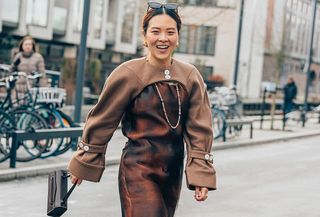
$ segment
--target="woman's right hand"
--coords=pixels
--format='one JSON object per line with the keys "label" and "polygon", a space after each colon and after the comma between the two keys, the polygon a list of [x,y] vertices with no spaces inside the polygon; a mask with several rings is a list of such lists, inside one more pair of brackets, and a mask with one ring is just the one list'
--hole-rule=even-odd
{"label": "woman's right hand", "polygon": [[71,183],[76,184],[79,186],[82,182],[82,179],[79,178],[75,176],[70,173]]}

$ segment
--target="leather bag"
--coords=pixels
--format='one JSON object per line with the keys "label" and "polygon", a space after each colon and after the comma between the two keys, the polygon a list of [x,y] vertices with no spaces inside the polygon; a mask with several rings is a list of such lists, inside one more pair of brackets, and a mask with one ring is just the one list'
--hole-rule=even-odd
{"label": "leather bag", "polygon": [[57,217],[62,215],[67,209],[67,201],[69,196],[70,196],[76,185],[77,184],[73,184],[73,185],[68,192],[68,177],[70,176],[66,170],[58,170],[50,173],[48,179],[48,190],[47,211],[47,215],[49,216],[53,216]]}

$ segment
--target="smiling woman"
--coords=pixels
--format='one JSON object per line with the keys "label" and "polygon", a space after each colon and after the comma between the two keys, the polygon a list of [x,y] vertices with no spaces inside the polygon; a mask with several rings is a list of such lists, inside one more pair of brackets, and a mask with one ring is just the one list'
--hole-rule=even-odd
{"label": "smiling woman", "polygon": [[216,179],[212,155],[210,154],[213,138],[211,123],[211,112],[205,86],[199,71],[192,65],[172,58],[172,53],[178,45],[181,22],[176,4],[162,4],[150,1],[143,22],[143,30],[144,44],[148,50],[147,56],[125,62],[116,68],[108,78],[97,103],[88,115],[82,138],[75,153],[70,162],[69,167],[73,183],[80,183],[84,180],[96,182],[100,180],[105,167],[105,154],[108,143],[121,120],[123,133],[128,139],[122,154],[119,172],[119,190],[123,217],[173,217],[180,195],[183,171],[184,141],[186,145],[187,153],[186,175],[188,188],[195,191],[195,200],[200,201],[206,200],[208,191],[216,189]]}

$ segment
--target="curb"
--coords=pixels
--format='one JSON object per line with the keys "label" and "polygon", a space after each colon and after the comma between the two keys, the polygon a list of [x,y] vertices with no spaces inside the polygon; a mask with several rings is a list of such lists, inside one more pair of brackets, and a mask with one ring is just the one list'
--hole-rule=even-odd
{"label": "curb", "polygon": [[[66,169],[68,164],[67,162],[63,163],[59,163],[47,165],[33,166],[22,168],[7,169],[0,171],[0,182],[26,178],[31,177],[47,175],[52,171],[62,169]],[[262,145],[277,142],[292,140],[317,136],[320,136],[320,131],[313,131],[315,132],[303,133],[298,133],[294,135],[280,136],[274,138],[266,139],[255,139],[247,141],[238,141],[226,142],[222,144],[217,144],[213,146],[214,151],[245,147],[251,146]],[[111,157],[106,160],[106,167],[116,165],[118,165],[120,161],[120,157]]]}
{"label": "curb", "polygon": [[314,131],[316,132],[304,133],[297,133],[294,135],[280,136],[272,138],[266,139],[255,139],[247,141],[240,141],[238,142],[234,141],[230,142],[226,142],[222,144],[218,144],[213,146],[214,151],[221,150],[231,149],[236,148],[251,146],[262,145],[270,143],[285,141],[297,139],[307,138],[309,137],[320,136],[320,131]]}

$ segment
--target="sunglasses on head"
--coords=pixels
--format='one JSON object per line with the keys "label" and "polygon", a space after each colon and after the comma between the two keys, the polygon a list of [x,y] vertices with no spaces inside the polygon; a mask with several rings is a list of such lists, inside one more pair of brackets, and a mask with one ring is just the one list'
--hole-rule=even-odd
{"label": "sunglasses on head", "polygon": [[148,2],[148,6],[147,11],[151,8],[151,9],[155,9],[155,10],[157,9],[164,8],[168,10],[172,10],[176,12],[178,12],[178,4],[174,3],[162,3],[154,2],[150,1],[152,2]]}

